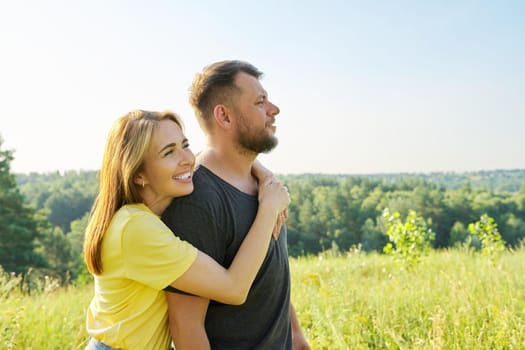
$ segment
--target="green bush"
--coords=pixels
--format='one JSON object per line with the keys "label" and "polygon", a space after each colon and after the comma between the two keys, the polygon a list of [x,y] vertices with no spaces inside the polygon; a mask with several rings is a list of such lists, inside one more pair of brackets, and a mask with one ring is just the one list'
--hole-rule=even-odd
{"label": "green bush", "polygon": [[390,213],[387,207],[383,212],[383,217],[386,221],[386,225],[387,229],[386,233],[390,240],[384,248],[384,253],[394,256],[397,262],[401,263],[402,266],[409,269],[418,263],[421,257],[431,249],[431,241],[434,240],[434,234],[422,217],[418,216],[414,210],[410,210],[404,223],[401,219],[399,212]]}
{"label": "green bush", "polygon": [[485,214],[480,217],[480,220],[474,223],[469,224],[468,229],[471,235],[477,238],[481,241],[481,253],[486,256],[488,256],[492,260],[494,260],[498,254],[502,252],[505,248],[505,242],[502,238],[499,232],[497,224],[494,219],[486,214]]}

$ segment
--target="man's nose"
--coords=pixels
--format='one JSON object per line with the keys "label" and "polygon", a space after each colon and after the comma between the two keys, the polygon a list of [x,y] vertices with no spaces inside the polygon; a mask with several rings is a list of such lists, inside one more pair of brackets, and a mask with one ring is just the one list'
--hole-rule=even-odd
{"label": "man's nose", "polygon": [[280,111],[279,107],[271,102],[269,102],[270,106],[269,111],[268,109],[268,114],[273,117],[280,113]]}

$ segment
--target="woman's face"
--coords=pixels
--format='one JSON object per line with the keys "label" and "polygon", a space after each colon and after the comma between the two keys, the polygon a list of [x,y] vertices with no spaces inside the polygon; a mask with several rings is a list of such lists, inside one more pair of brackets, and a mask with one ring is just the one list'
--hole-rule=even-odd
{"label": "woman's face", "polygon": [[193,185],[192,178],[195,161],[195,156],[189,148],[189,143],[178,124],[168,119],[159,122],[157,128],[153,131],[152,140],[150,147],[146,154],[144,165],[144,169],[140,174],[144,180],[143,198],[148,206],[157,206],[163,203],[167,206],[173,198],[190,194],[193,190]]}

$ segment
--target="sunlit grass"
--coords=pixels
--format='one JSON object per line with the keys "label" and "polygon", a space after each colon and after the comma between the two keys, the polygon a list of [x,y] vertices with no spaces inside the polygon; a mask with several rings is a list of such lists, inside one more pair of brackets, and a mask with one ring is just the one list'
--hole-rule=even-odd
{"label": "sunlit grass", "polygon": [[[390,256],[358,253],[336,255],[325,254],[320,256],[291,259],[292,277],[292,299],[301,323],[313,349],[525,349],[525,253],[525,248],[513,253],[507,252],[494,262],[470,252],[453,250],[433,252],[410,271],[401,271]],[[0,280],[0,349],[83,349],[87,341],[85,329],[85,312],[92,295],[92,286],[53,289],[28,296],[9,284],[10,279],[5,277]]]}
{"label": "sunlit grass", "polygon": [[389,256],[357,254],[337,257],[322,256],[292,260],[293,278],[293,300],[313,349],[525,349],[525,250],[517,253],[507,253],[493,264],[484,257],[457,251],[434,252],[411,271],[400,271]]}
{"label": "sunlit grass", "polygon": [[0,349],[83,349],[87,344],[87,335],[85,329],[85,317],[87,306],[92,296],[92,287],[77,288],[69,287],[35,294],[30,296],[24,295],[17,291],[13,291],[7,298],[0,299],[0,327],[1,331],[0,338]]}

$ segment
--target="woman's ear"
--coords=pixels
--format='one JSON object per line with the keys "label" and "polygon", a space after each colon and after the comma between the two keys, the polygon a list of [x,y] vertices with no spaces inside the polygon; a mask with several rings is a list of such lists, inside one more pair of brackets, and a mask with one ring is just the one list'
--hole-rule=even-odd
{"label": "woman's ear", "polygon": [[218,126],[224,129],[228,129],[230,128],[232,123],[232,119],[230,113],[230,109],[226,106],[222,104],[219,104],[214,107],[213,112],[213,116]]}
{"label": "woman's ear", "polygon": [[145,178],[142,174],[137,174],[134,179],[134,183],[140,186],[144,187],[146,183]]}

